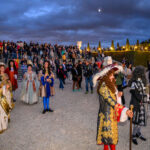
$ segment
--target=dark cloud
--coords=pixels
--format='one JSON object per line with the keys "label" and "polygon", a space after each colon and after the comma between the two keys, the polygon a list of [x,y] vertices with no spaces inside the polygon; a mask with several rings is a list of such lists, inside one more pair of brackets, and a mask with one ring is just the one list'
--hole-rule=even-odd
{"label": "dark cloud", "polygon": [[[118,0],[69,0],[34,0],[30,1],[24,0],[8,0],[1,2],[0,17],[0,39],[11,40],[24,40],[43,41],[55,43],[55,42],[76,43],[76,41],[81,40],[85,43],[89,41],[94,45],[100,40],[106,45],[111,42],[112,39],[121,43],[125,43],[127,37],[132,40],[130,41],[143,40],[149,38],[150,28],[149,29],[150,19],[149,21],[150,13],[150,4],[149,0],[128,0],[124,1]],[[102,9],[99,14],[98,9]]]}

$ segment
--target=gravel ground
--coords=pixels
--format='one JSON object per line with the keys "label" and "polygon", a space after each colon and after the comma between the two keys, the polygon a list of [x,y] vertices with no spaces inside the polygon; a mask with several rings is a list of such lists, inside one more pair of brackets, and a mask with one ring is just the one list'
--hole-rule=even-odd
{"label": "gravel ground", "polygon": [[[21,102],[19,98],[19,94],[21,89],[21,85],[16,93],[16,97],[17,101],[14,109],[11,113],[11,121],[7,131],[0,135],[0,150],[103,150],[103,146],[96,146],[96,134],[97,118],[97,114],[99,106],[98,98],[95,89],[94,94],[90,93],[86,95],[84,93],[85,88],[80,92],[72,92],[72,82],[68,81],[67,82],[63,91],[58,88],[59,84],[57,78],[55,84],[56,96],[51,98],[51,106],[55,111],[54,113],[50,113],[42,114],[43,105],[42,104],[42,99],[40,99],[38,104],[32,105],[27,105]],[[117,150],[128,150],[129,144],[129,121],[123,124],[119,124],[119,142],[117,146]],[[148,119],[148,127],[141,129],[148,141],[145,142],[138,140],[139,144],[138,146],[133,145],[133,150],[150,150],[150,124]],[[130,98],[130,94],[127,88],[125,91],[125,97],[128,104]]]}

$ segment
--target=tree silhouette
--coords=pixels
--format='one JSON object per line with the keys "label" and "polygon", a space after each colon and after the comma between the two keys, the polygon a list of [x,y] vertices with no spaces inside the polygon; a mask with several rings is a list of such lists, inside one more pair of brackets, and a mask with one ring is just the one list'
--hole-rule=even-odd
{"label": "tree silhouette", "polygon": [[101,42],[99,40],[98,51],[100,52],[102,50],[101,46]]}
{"label": "tree silhouette", "polygon": [[120,48],[120,46],[118,42],[117,44],[117,50],[121,49]]}
{"label": "tree silhouette", "polygon": [[88,41],[87,47],[87,51],[90,51],[90,46]]}
{"label": "tree silhouette", "polygon": [[136,50],[140,50],[140,46],[139,41],[138,39],[136,45]]}
{"label": "tree silhouette", "polygon": [[114,51],[115,49],[114,45],[114,41],[112,40],[111,46],[111,50]]}
{"label": "tree silhouette", "polygon": [[126,49],[127,51],[131,49],[130,48],[129,39],[127,39],[126,44]]}

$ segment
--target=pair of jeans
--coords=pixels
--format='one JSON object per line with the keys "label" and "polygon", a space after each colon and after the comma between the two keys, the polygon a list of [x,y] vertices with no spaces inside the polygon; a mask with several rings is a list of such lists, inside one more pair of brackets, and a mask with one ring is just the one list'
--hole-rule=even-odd
{"label": "pair of jeans", "polygon": [[4,58],[5,64],[7,64],[8,57],[6,57]]}
{"label": "pair of jeans", "polygon": [[93,85],[92,76],[88,77],[85,77],[86,89],[87,93],[88,91],[88,84],[90,84],[91,91],[93,91]]}
{"label": "pair of jeans", "polygon": [[17,57],[16,53],[13,52],[12,55],[12,59],[16,59]]}
{"label": "pair of jeans", "polygon": [[28,59],[31,60],[32,60],[32,56],[28,56]]}
{"label": "pair of jeans", "polygon": [[62,89],[64,88],[63,81],[60,77],[59,79],[60,83],[59,88]]}
{"label": "pair of jeans", "polygon": [[43,97],[43,102],[44,110],[49,110],[49,97]]}

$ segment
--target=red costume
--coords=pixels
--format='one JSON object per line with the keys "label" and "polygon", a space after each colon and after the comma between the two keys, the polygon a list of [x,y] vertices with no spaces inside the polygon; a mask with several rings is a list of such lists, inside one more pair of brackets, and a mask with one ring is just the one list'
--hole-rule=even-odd
{"label": "red costume", "polygon": [[9,77],[10,82],[11,81],[13,91],[15,91],[18,87],[17,78],[18,72],[14,70],[10,71],[12,70],[9,70],[9,66],[5,71],[5,72]]}
{"label": "red costume", "polygon": [[0,48],[4,47],[3,46],[3,43],[1,41],[0,43]]}

